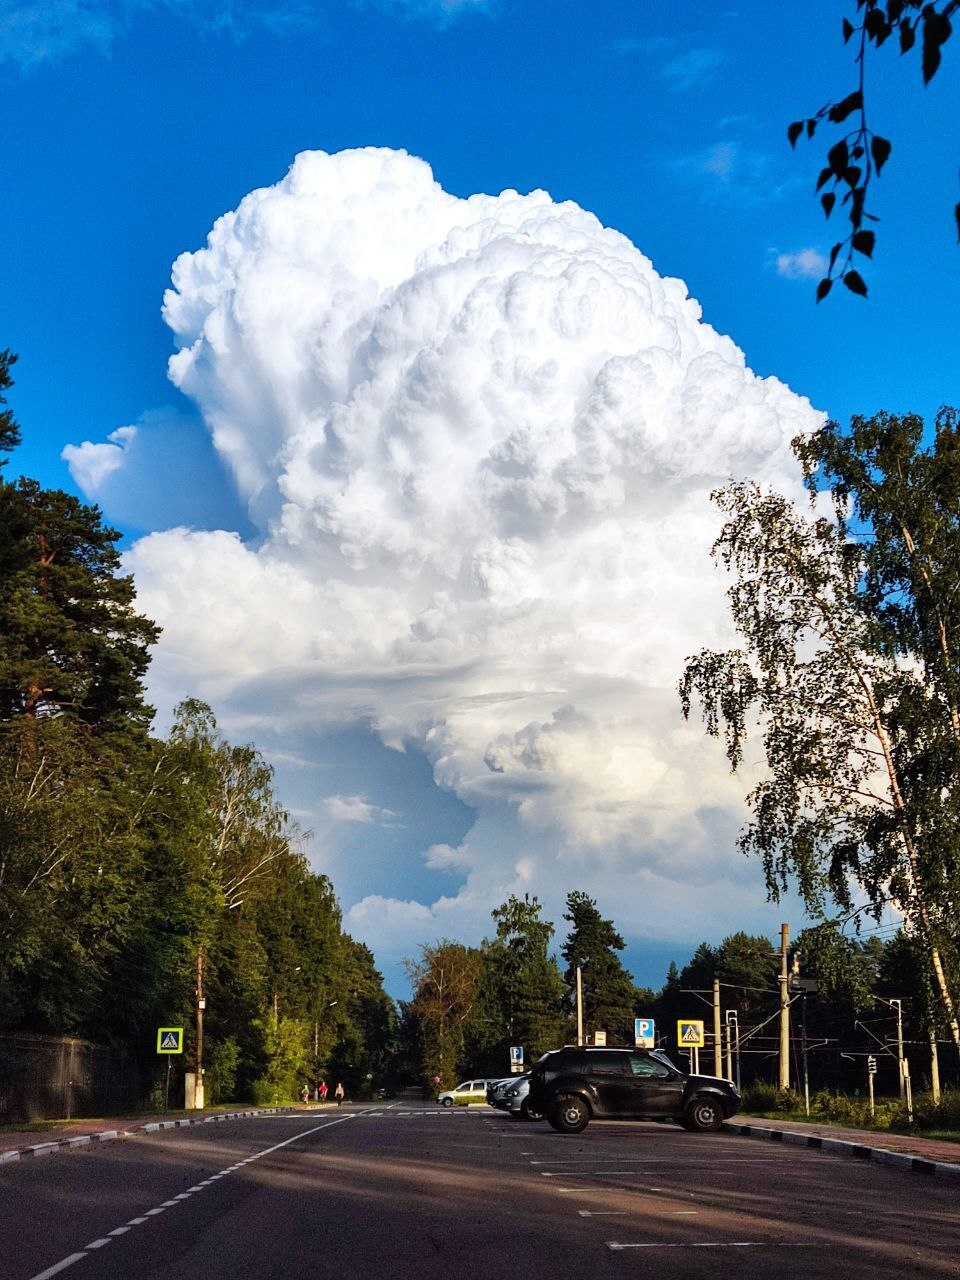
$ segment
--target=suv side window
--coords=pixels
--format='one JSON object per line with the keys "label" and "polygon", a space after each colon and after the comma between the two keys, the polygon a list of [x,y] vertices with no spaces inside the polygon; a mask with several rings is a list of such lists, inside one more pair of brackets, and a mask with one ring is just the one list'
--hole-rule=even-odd
{"label": "suv side window", "polygon": [[562,1050],[546,1055],[541,1061],[545,1069],[555,1074],[560,1072],[569,1073],[581,1073],[585,1070],[584,1055],[576,1050],[570,1051]]}
{"label": "suv side window", "polygon": [[634,1077],[649,1078],[668,1078],[670,1074],[664,1065],[652,1059],[640,1055],[630,1054],[629,1059],[631,1073]]}
{"label": "suv side window", "polygon": [[626,1070],[625,1055],[621,1053],[600,1051],[586,1054],[586,1069],[591,1074],[616,1075],[624,1075]]}

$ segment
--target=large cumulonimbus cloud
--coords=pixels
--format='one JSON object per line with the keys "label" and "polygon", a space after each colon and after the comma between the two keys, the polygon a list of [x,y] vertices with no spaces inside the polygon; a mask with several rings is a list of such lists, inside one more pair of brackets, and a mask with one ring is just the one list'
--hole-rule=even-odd
{"label": "large cumulonimbus cloud", "polygon": [[[763,896],[758,873],[733,850],[743,791],[699,728],[682,724],[675,689],[685,655],[730,640],[721,579],[708,554],[718,523],[708,492],[731,475],[747,475],[794,493],[800,484],[788,441],[819,421],[809,404],[775,379],[756,377],[733,342],[709,327],[681,281],[663,278],[626,238],[571,202],[558,204],[543,192],[457,198],[441,190],[425,163],[402,152],[371,150],[302,154],[277,186],[253,192],[214,225],[205,248],[177,259],[164,313],[178,343],[170,377],[197,405],[260,537],[176,529],[145,537],[130,554],[143,606],[165,628],[156,666],[159,696],[188,689],[208,695],[229,723],[300,761],[305,733],[362,721],[389,747],[424,752],[438,787],[451,790],[477,814],[465,838],[407,848],[408,865],[451,878],[447,894],[379,893],[374,875],[347,915],[354,931],[389,950],[442,934],[480,935],[492,906],[511,890],[537,891],[554,909],[571,886],[592,891],[625,929],[678,939],[747,925]],[[396,801],[353,786],[332,804],[318,773],[306,818],[344,814],[390,812],[395,836],[405,823]],[[316,839],[313,858],[325,866],[325,841]]]}

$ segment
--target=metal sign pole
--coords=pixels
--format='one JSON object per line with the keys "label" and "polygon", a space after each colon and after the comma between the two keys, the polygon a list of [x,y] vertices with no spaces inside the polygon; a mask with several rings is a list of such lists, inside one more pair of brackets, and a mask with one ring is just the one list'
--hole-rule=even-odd
{"label": "metal sign pole", "polygon": [[169,1111],[169,1096],[172,1061],[170,1055],[167,1058],[167,1066],[165,1082],[165,1097],[164,1110]]}

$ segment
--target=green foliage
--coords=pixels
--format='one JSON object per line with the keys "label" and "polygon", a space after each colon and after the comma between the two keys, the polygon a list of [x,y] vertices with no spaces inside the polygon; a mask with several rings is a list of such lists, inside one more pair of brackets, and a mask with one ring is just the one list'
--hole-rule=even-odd
{"label": "green foliage", "polygon": [[567,966],[564,977],[568,990],[567,1007],[575,1015],[576,968],[580,966],[582,977],[584,1028],[588,1033],[598,1029],[607,1030],[609,1044],[633,1044],[635,1011],[638,1007],[638,992],[629,973],[625,970],[617,952],[624,950],[624,941],[611,922],[602,918],[595,901],[579,890],[567,895],[565,918],[571,926],[569,935],[560,952]]}
{"label": "green foliage", "polygon": [[555,959],[548,950],[554,930],[552,923],[541,919],[542,908],[538,899],[525,894],[523,900],[514,895],[491,913],[498,927],[495,939],[484,944],[487,967],[493,975],[497,1003],[506,1026],[511,1044],[523,1045],[527,1060],[532,1062],[548,1050],[563,1042],[564,1013],[563,1009],[564,987]]}
{"label": "green foliage", "polygon": [[[209,1096],[292,1100],[304,1085],[334,1068],[355,1088],[383,1067],[392,1047],[394,1012],[368,950],[343,933],[339,906],[328,879],[311,873],[298,847],[298,835],[274,795],[271,771],[253,745],[233,745],[222,736],[210,707],[193,699],[180,705],[168,740],[151,739],[142,683],[157,627],[134,612],[133,582],[119,573],[118,534],[102,526],[98,510],[30,481],[0,482],[0,1029],[66,1033],[123,1045],[140,1060],[154,1105],[162,1100],[165,1064],[158,1066],[153,1047],[157,1025],[187,1026],[186,1064],[195,1062],[194,1023],[198,959],[203,958],[206,1003],[204,1059]],[[19,430],[5,399],[15,356],[0,351],[0,454],[19,442]]]}
{"label": "green foliage", "polygon": [[[922,80],[926,86],[940,67],[942,49],[952,34],[951,16],[957,9],[956,0],[857,0],[858,25],[844,17],[842,31],[844,43],[853,40],[856,51],[856,84],[846,95],[823,106],[811,117],[790,123],[787,133],[791,147],[803,136],[811,140],[821,126],[841,125],[843,134],[830,146],[816,186],[825,215],[829,219],[839,198],[846,212],[851,232],[832,247],[827,275],[818,283],[817,302],[826,297],[837,278],[854,294],[866,296],[867,286],[853,265],[855,253],[872,260],[876,233],[865,224],[879,221],[866,207],[873,179],[879,176],[893,149],[890,141],[871,130],[867,123],[866,72],[868,53],[896,35],[901,55],[909,54],[920,38]],[[960,237],[960,202],[953,211]]]}
{"label": "green foliage", "polygon": [[844,935],[835,921],[830,921],[805,930],[797,938],[795,947],[802,959],[804,970],[817,981],[819,996],[858,1011],[872,1006],[883,949],[876,939],[865,942]]}
{"label": "green foliage", "polygon": [[67,714],[100,732],[147,728],[152,713],[142,702],[142,680],[149,662],[148,649],[159,633],[154,624],[133,611],[134,591],[132,578],[119,575],[118,532],[102,526],[98,509],[85,506],[66,492],[43,490],[35,481],[22,479],[13,485],[0,483],[0,721]]}
{"label": "green foliage", "polygon": [[205,1099],[209,1105],[232,1099],[236,1091],[240,1052],[239,1044],[234,1037],[228,1036],[214,1044],[207,1058],[207,1065],[204,1078],[205,1088]]}
{"label": "green foliage", "polygon": [[414,992],[410,1007],[421,1037],[421,1063],[424,1081],[432,1083],[439,1081],[438,1088],[449,1088],[455,1084],[462,1064],[468,1023],[476,1003],[480,977],[480,956],[476,950],[448,940],[442,940],[433,945],[423,945],[419,959],[403,962]]}
{"label": "green foliage", "polygon": [[[10,372],[18,357],[7,348],[0,352],[0,454],[12,451],[20,442],[20,431],[12,410],[8,408],[5,393],[14,384]],[[5,459],[0,458],[0,468],[4,465]]]}
{"label": "green foliage", "polygon": [[713,496],[727,518],[714,549],[734,579],[727,595],[744,648],[726,653],[703,652],[688,660],[680,691],[685,715],[699,697],[708,733],[724,736],[732,767],[741,763],[749,723],[760,727],[768,771],[748,797],[753,819],[741,836],[741,848],[762,858],[770,895],[776,898],[794,878],[812,914],[823,914],[829,902],[855,914],[854,886],[860,886],[876,916],[893,900],[927,951],[946,1018],[958,1045],[956,927],[960,902],[960,787],[960,705],[956,696],[959,656],[953,638],[960,630],[960,474],[956,414],[945,410],[938,419],[935,446],[921,453],[918,420],[856,419],[849,440],[832,424],[812,440],[794,443],[811,477],[819,465],[842,511],[848,501],[874,532],[871,540],[850,536],[845,522],[804,515],[782,497],[746,483],[733,483]]}

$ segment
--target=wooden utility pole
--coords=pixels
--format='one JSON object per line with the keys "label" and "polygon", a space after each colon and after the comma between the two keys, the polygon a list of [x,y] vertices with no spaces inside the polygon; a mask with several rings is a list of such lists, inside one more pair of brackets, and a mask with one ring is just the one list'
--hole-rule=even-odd
{"label": "wooden utility pole", "polygon": [[780,1017],[779,1024],[780,1036],[779,1059],[779,1089],[788,1090],[790,1086],[789,1054],[790,1050],[790,1010],[788,961],[789,925],[785,923],[781,925],[780,959],[781,959],[779,980],[780,988]]}
{"label": "wooden utility pole", "polygon": [[578,1046],[582,1046],[583,1042],[583,1009],[582,986],[582,974],[580,966],[576,967],[576,998],[577,1020],[577,1042]]}
{"label": "wooden utility pole", "polygon": [[941,1090],[938,1057],[938,1048],[935,1030],[931,1029],[929,1034],[931,1061],[931,1092],[934,1105],[939,1105],[941,1101]]}
{"label": "wooden utility pole", "polygon": [[714,1045],[714,1075],[719,1078],[723,1076],[723,1050],[721,1028],[720,989],[719,979],[715,977],[713,981],[713,1023]]}
{"label": "wooden utility pole", "polygon": [[205,1002],[203,982],[204,970],[204,953],[202,943],[198,948],[196,974],[196,1063],[194,1081],[194,1108],[202,1108],[204,1104],[203,1073],[203,1019],[205,1007]]}

